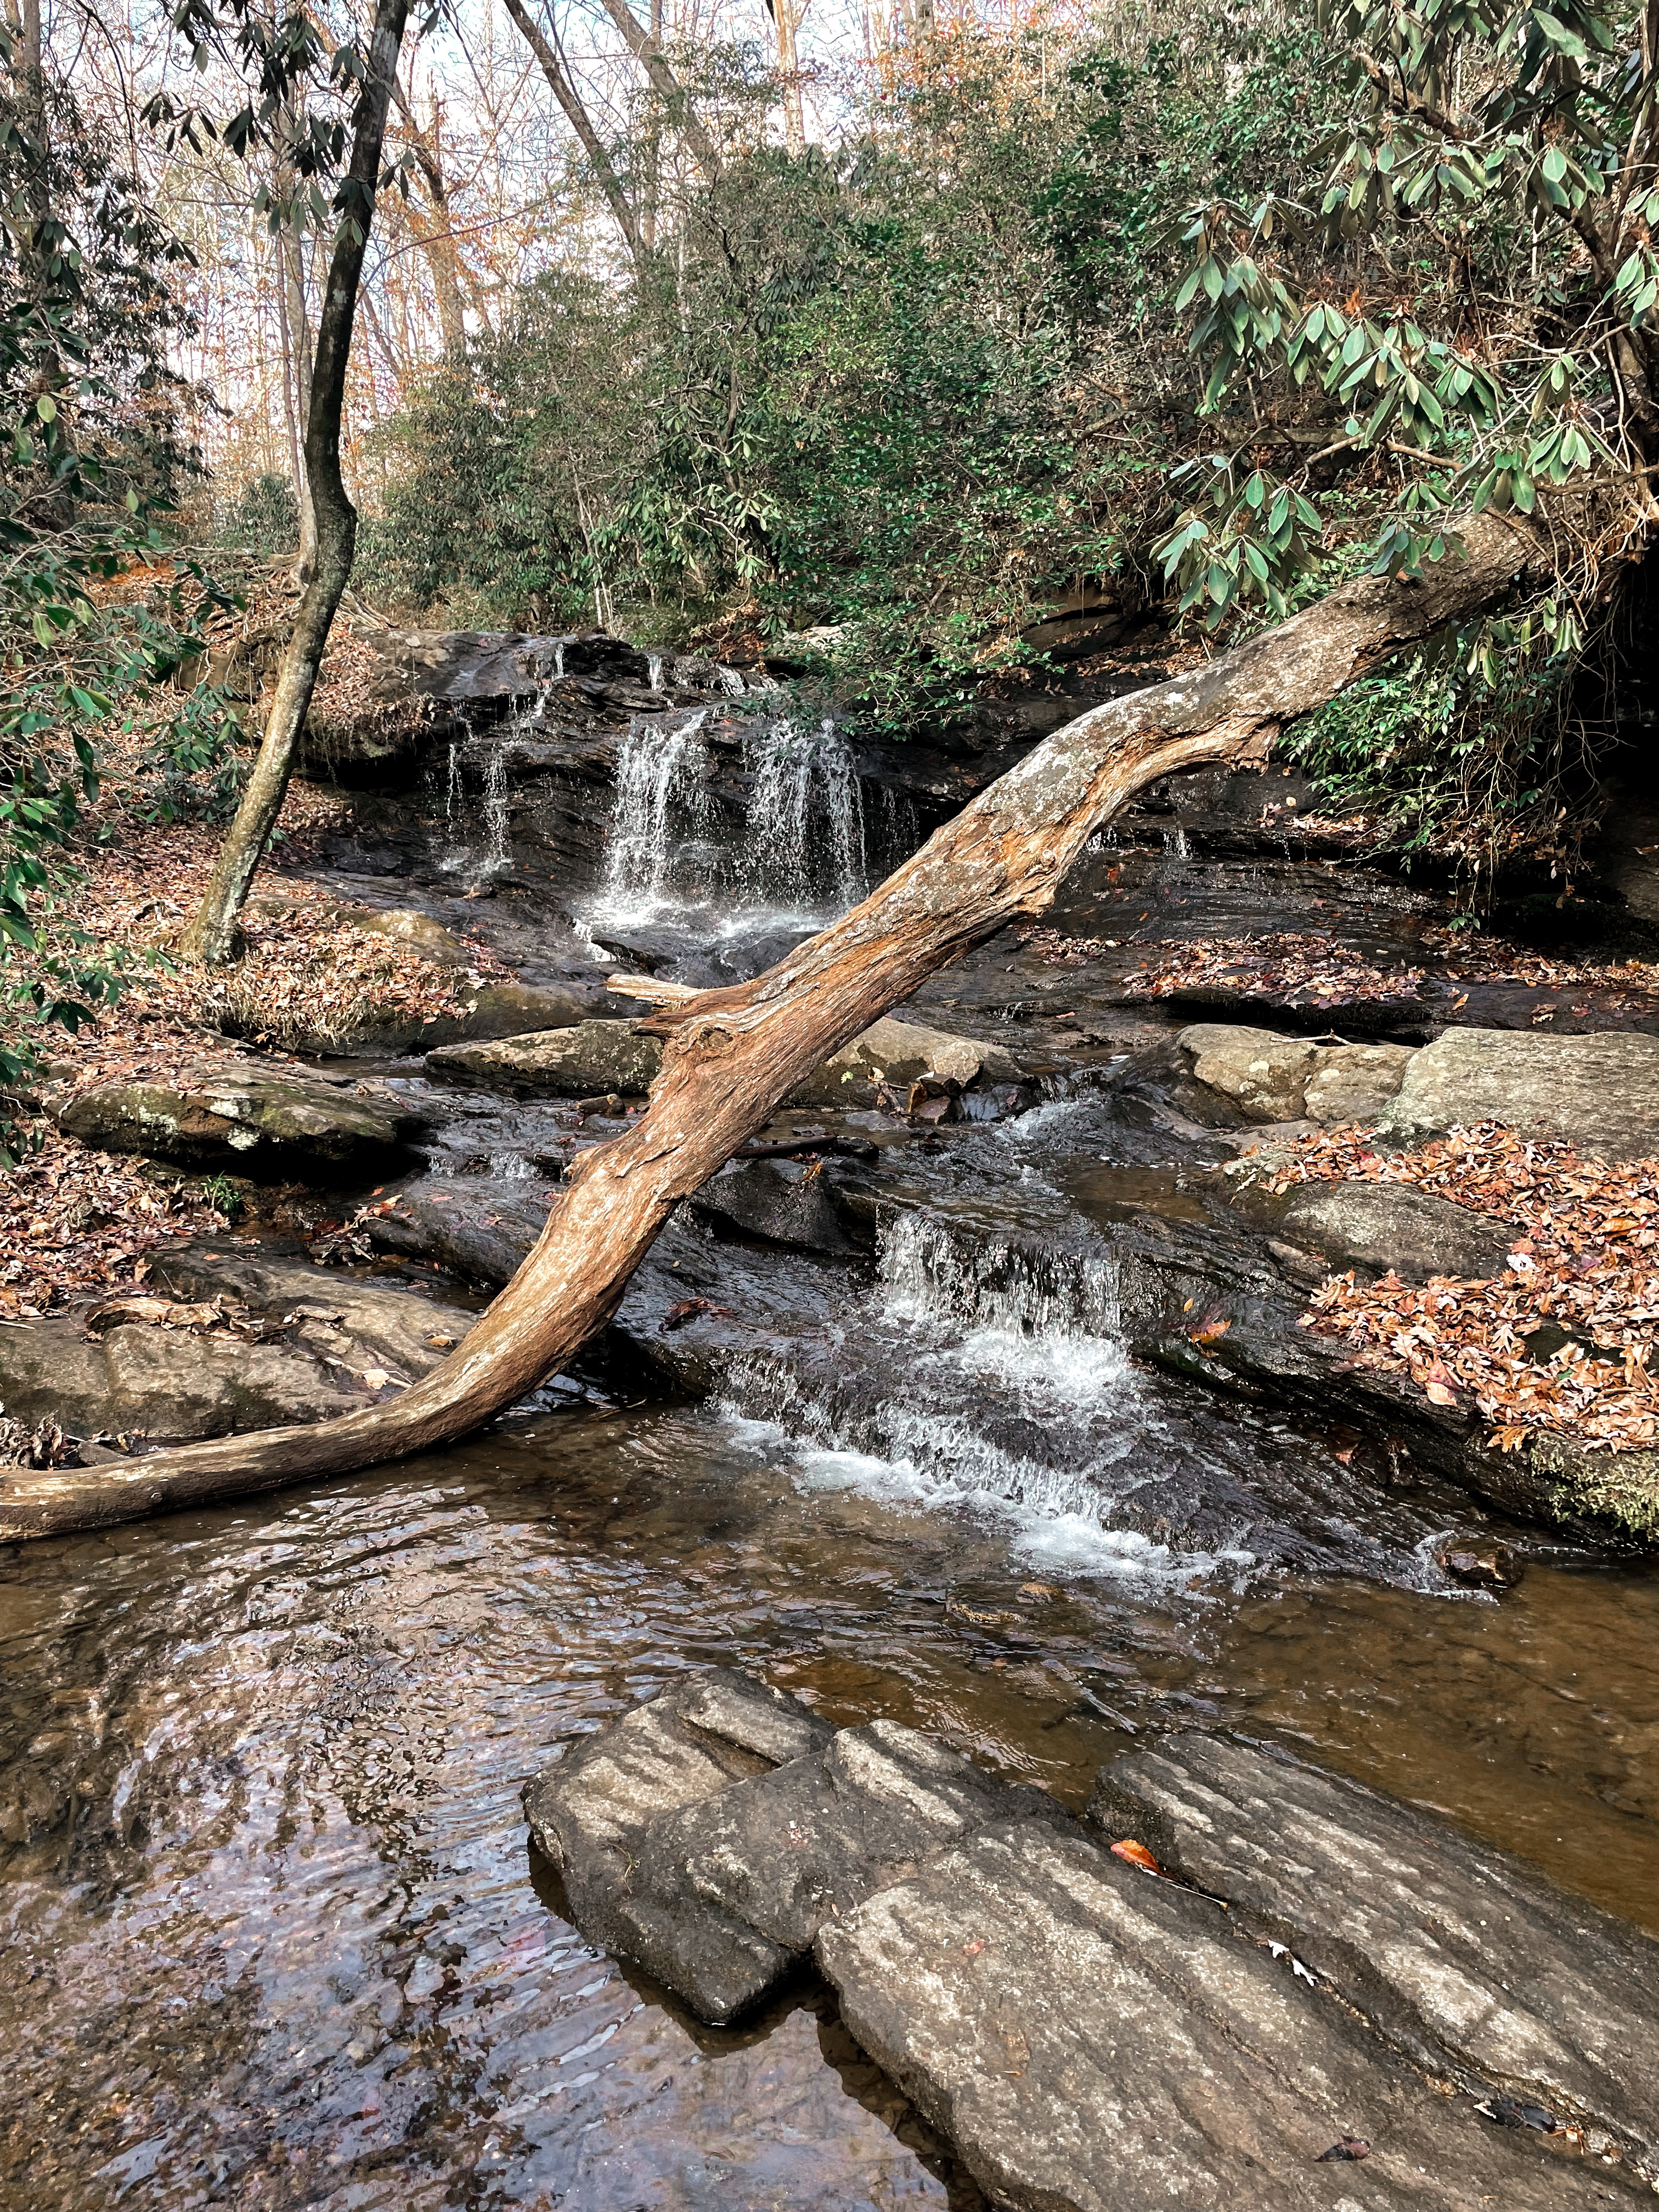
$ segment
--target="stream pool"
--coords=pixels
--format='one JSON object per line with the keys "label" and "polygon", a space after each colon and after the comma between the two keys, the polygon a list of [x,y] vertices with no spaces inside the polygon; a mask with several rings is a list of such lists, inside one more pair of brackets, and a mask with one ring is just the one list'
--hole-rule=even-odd
{"label": "stream pool", "polygon": [[994,1526],[812,1476],[757,1427],[704,1411],[651,1407],[549,1413],[382,1475],[20,1548],[0,1556],[0,1865],[4,1871],[0,2054],[9,2088],[0,2184],[4,2212],[100,2212],[107,2206],[611,2211],[977,2205],[978,2196],[892,2087],[860,2057],[822,1987],[805,1980],[743,2031],[704,2031],[641,1976],[595,1953],[561,1916],[557,1881],[529,1848],[518,1792],[560,1744],[695,1666],[741,1661],[843,1722],[894,1716],[1080,1807],[1097,1767],[1136,1734],[1188,1720],[1245,1726],[1431,1806],[1644,1926],[1659,1930],[1659,1575],[1643,1568],[1570,1571],[1538,1565],[1501,1603],[1352,1581],[1196,1576],[1029,1558]]}

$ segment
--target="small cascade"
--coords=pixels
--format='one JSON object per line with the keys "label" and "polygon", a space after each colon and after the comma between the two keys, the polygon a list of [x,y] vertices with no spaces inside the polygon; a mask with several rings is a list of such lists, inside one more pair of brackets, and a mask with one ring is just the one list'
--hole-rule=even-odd
{"label": "small cascade", "polygon": [[672,892],[674,860],[683,841],[707,836],[709,823],[708,756],[702,732],[709,711],[702,708],[668,726],[657,715],[635,717],[617,749],[615,799],[599,912],[613,918],[647,910],[662,902]]}
{"label": "small cascade", "polygon": [[663,653],[653,652],[647,654],[648,689],[653,693],[659,693],[663,689],[665,659]]}
{"label": "small cascade", "polygon": [[565,653],[567,641],[562,636],[554,641],[554,681],[562,680],[565,675]]}
{"label": "small cascade", "polygon": [[843,1345],[815,1361],[753,1354],[732,1370],[731,1412],[750,1442],[764,1449],[785,1445],[807,1486],[857,1490],[888,1503],[958,1512],[1012,1528],[1017,1548],[1104,1571],[1182,1577],[1246,1561],[1243,1553],[1176,1551],[1135,1525],[1135,1510],[1120,1510],[1142,1480],[1137,1462],[1154,1414],[1121,1341],[1116,1271],[1109,1254],[1017,1243],[937,1214],[902,1214],[884,1233],[878,1282],[858,1318],[856,1358]]}
{"label": "small cascade", "polygon": [[716,666],[715,676],[719,689],[728,696],[742,696],[747,688],[744,677],[739,670],[722,665]]}
{"label": "small cascade", "polygon": [[444,816],[446,826],[453,830],[455,823],[458,800],[460,794],[460,747],[453,739],[447,748],[447,769],[445,794]]}
{"label": "small cascade", "polygon": [[829,717],[812,728],[787,715],[769,722],[745,746],[751,782],[740,872],[756,895],[777,896],[803,908],[830,896],[843,908],[857,902],[867,890],[862,791],[845,736]]}
{"label": "small cascade", "polygon": [[1183,860],[1190,859],[1190,847],[1184,824],[1177,823],[1173,830],[1165,830],[1163,834],[1164,848],[1166,854]]}

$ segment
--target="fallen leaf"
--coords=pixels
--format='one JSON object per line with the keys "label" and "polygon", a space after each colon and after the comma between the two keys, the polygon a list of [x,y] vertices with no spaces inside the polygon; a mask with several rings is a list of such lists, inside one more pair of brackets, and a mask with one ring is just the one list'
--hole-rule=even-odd
{"label": "fallen leaf", "polygon": [[1109,1845],[1112,1854],[1150,1873],[1161,1875],[1164,1871],[1149,1850],[1135,1839],[1121,1839]]}

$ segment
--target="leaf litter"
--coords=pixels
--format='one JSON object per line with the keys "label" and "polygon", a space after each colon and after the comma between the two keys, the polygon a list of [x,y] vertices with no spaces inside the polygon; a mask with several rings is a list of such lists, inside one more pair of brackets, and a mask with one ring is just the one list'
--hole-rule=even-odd
{"label": "leaf litter", "polygon": [[1475,1409],[1492,1426],[1492,1448],[1518,1450],[1533,1431],[1569,1435],[1585,1447],[1607,1451],[1651,1447],[1659,1427],[1659,1159],[1607,1164],[1565,1143],[1530,1139],[1487,1121],[1399,1153],[1373,1150],[1376,1131],[1346,1127],[1304,1136],[1262,1176],[1276,1194],[1308,1182],[1361,1182],[1408,1185],[1501,1221],[1516,1232],[1508,1267],[1491,1281],[1435,1279],[1423,1285],[1406,1285],[1392,1272],[1367,1285],[1350,1273],[1328,1279],[1312,1297],[1302,1326],[1344,1340],[1358,1363],[1411,1380],[1433,1404]]}

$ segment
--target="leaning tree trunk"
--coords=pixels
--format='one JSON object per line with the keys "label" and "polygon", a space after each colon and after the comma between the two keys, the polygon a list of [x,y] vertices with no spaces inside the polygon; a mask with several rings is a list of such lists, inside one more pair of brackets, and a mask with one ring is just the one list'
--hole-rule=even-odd
{"label": "leaning tree trunk", "polygon": [[315,557],[281,662],[256,763],[202,902],[182,942],[185,957],[214,966],[231,958],[237,921],[283,803],[327,639],[353,566],[357,516],[343,483],[339,453],[346,374],[386,124],[410,0],[377,0],[366,82],[357,109],[347,179],[353,190],[332,253],[319,325],[305,428],[305,472],[315,527]]}
{"label": "leaning tree trunk", "polygon": [[91,1471],[9,1474],[0,1486],[0,1539],[46,1534],[368,1468],[455,1440],[555,1374],[615,1312],[632,1273],[678,1203],[714,1174],[810,1072],[939,969],[1013,921],[1041,914],[1090,836],[1144,786],[1175,770],[1259,760],[1285,722],[1316,707],[1389,653],[1499,599],[1539,550],[1523,527],[1487,515],[1468,525],[1463,544],[1418,584],[1373,579],[1352,585],[1200,670],[1097,708],[1058,731],[939,831],[861,905],[757,980],[733,988],[694,994],[641,1025],[667,1035],[667,1048],[648,1110],[634,1129],[574,1162],[535,1249],[464,1343],[440,1368],[394,1401],[329,1422],[208,1443]]}

